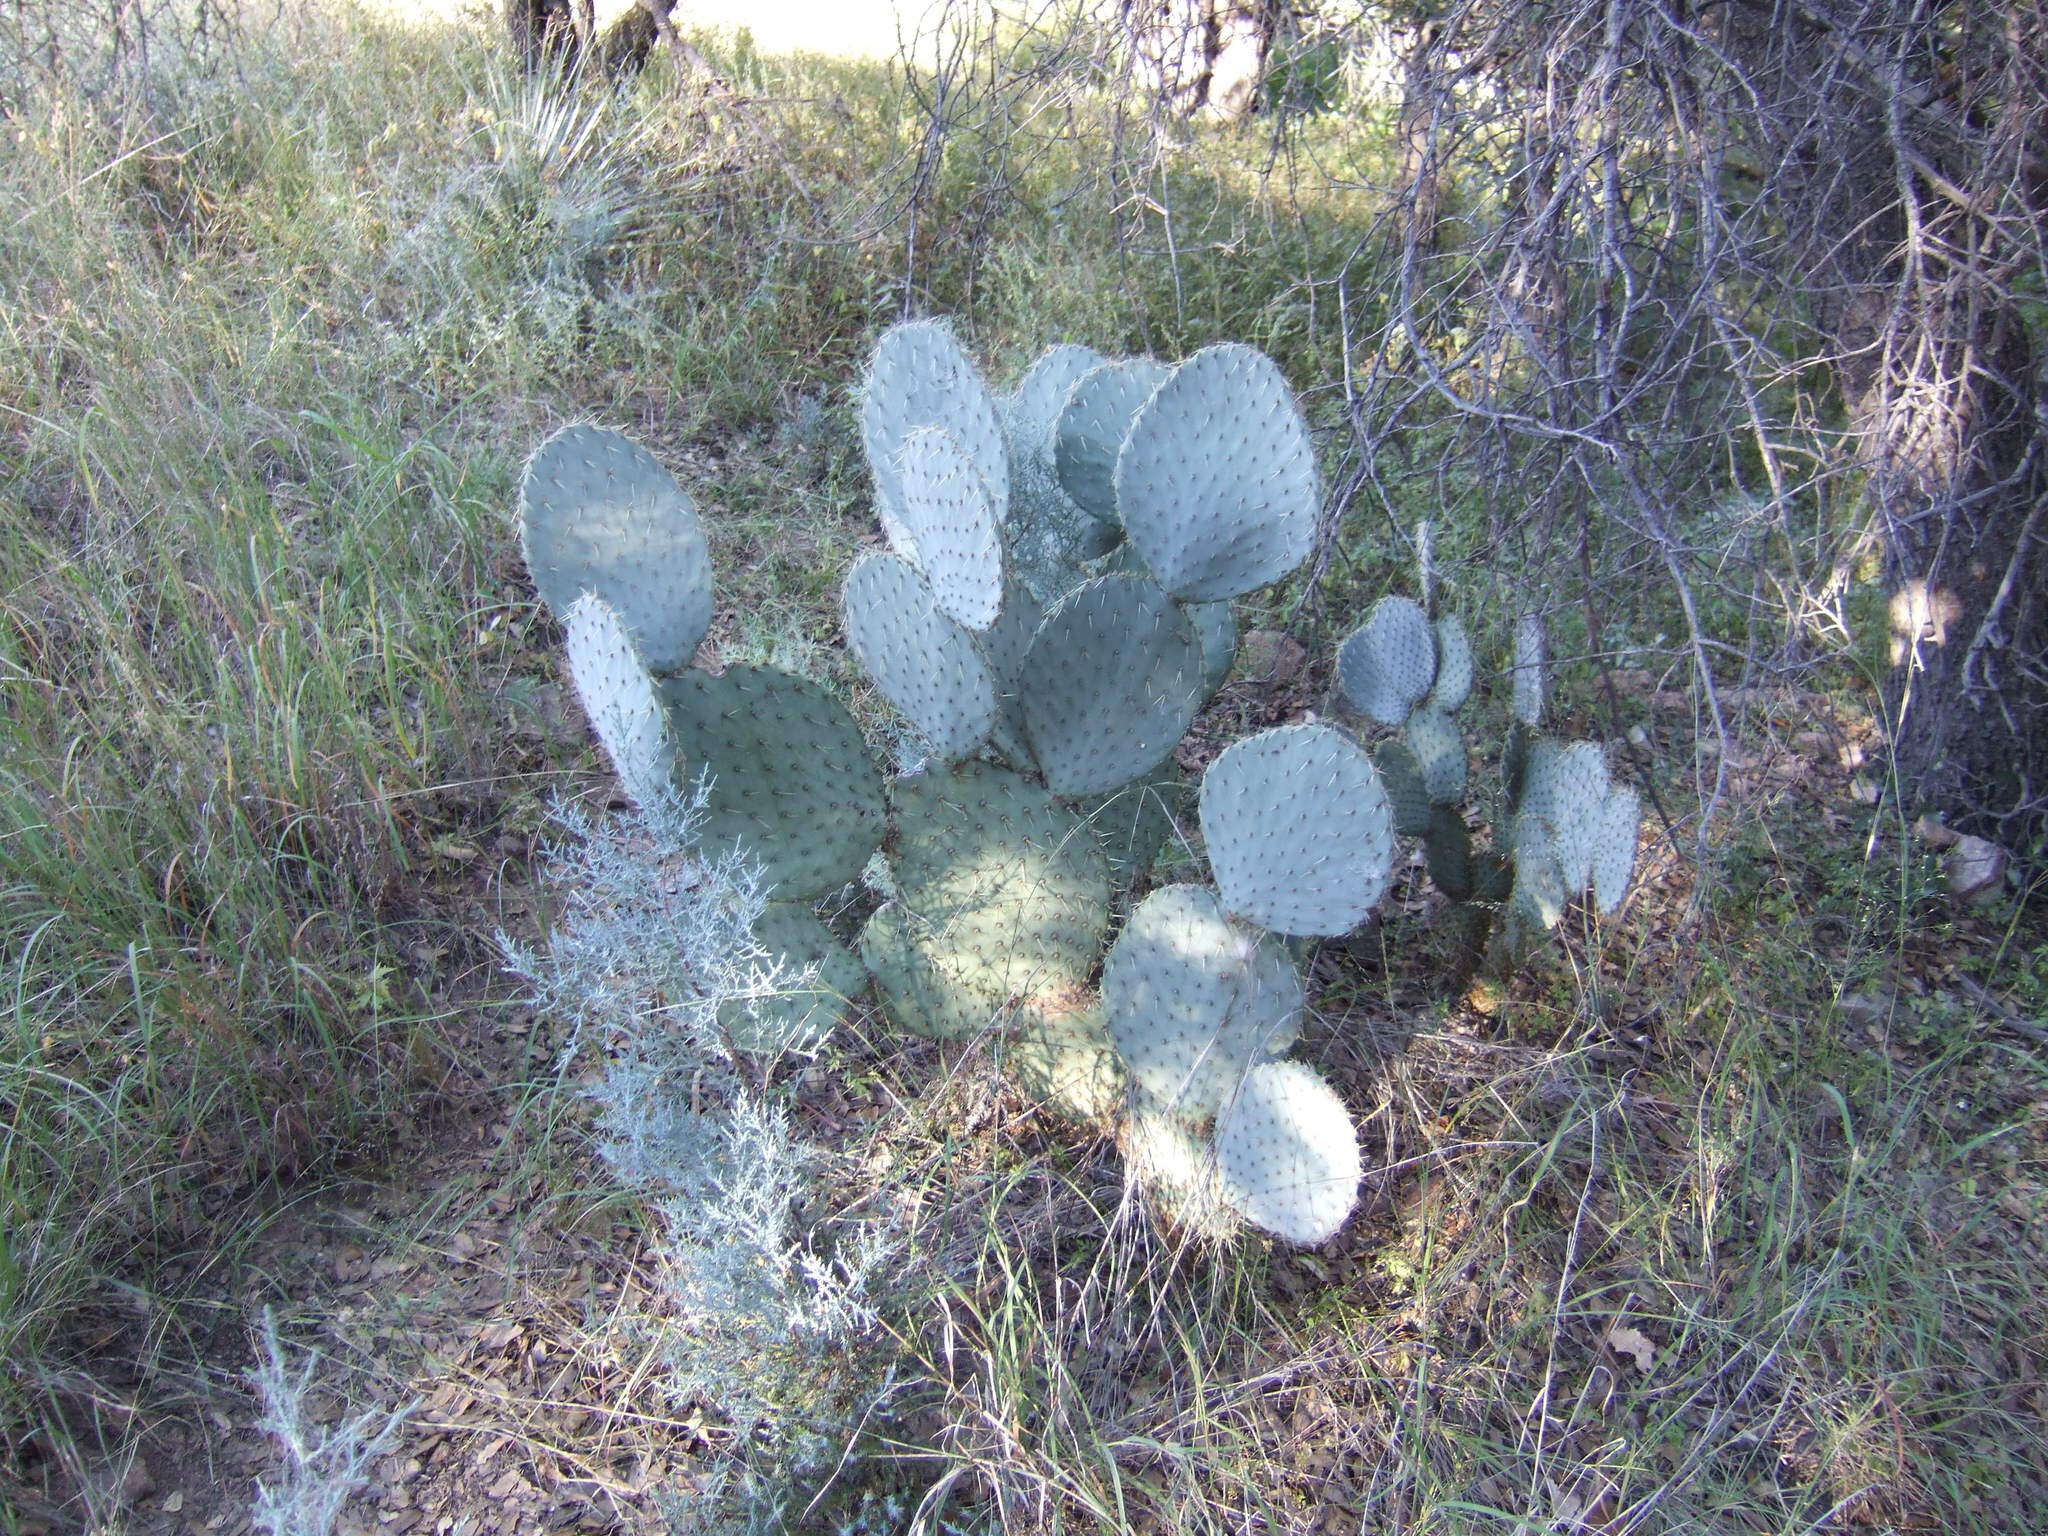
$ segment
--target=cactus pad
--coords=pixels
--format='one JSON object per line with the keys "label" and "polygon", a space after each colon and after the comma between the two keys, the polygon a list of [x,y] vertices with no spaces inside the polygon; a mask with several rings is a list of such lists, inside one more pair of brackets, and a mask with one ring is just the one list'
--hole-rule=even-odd
{"label": "cactus pad", "polygon": [[600,598],[586,593],[571,604],[565,615],[568,667],[589,721],[610,758],[628,796],[641,807],[652,804],[673,787],[674,752],[654,680],[643,665],[619,617]]}
{"label": "cactus pad", "polygon": [[1445,614],[1437,618],[1434,627],[1436,642],[1436,675],[1428,704],[1448,714],[1456,712],[1468,699],[1474,678],[1473,656],[1465,626],[1456,615]]}
{"label": "cactus pad", "polygon": [[1272,1061],[1253,1068],[1220,1118],[1214,1143],[1225,1198],[1252,1223],[1293,1243],[1306,1246],[1322,1243],[1337,1233],[1354,1208],[1362,1173],[1356,1130],[1340,1098],[1316,1072],[1297,1061]]}
{"label": "cactus pad", "polygon": [[1194,603],[1227,599],[1280,579],[1301,564],[1312,547],[1321,509],[1314,460],[1305,422],[1279,369],[1255,348],[1227,344],[1206,348],[1179,366],[1139,409],[1115,467],[1116,511],[1130,541],[1161,584],[1177,596]]}
{"label": "cactus pad", "polygon": [[910,548],[897,550],[923,571],[941,611],[969,630],[986,631],[996,620],[1004,592],[1004,558],[993,501],[973,462],[952,435],[940,427],[913,430],[903,441],[898,460],[898,525]]}
{"label": "cactus pad", "polygon": [[1119,1112],[1125,1096],[1124,1079],[1099,996],[1080,988],[1063,993],[1048,993],[1019,1004],[1004,1058],[1025,1094],[1049,1105],[1066,1118],[1085,1123],[1106,1123]]}
{"label": "cactus pad", "polygon": [[1597,908],[1603,916],[1617,911],[1627,893],[1634,868],[1640,822],[1640,802],[1634,789],[1619,785],[1608,795],[1592,828],[1592,879]]}
{"label": "cactus pad", "polygon": [[1195,1120],[1216,1112],[1252,1066],[1286,1049],[1299,1034],[1303,986],[1283,947],[1274,938],[1230,919],[1212,892],[1203,887],[1173,884],[1154,892],[1136,908],[1105,962],[1101,989],[1112,1035],[1135,1085],[1153,1101]]}
{"label": "cactus pad", "polygon": [[1428,835],[1431,823],[1431,803],[1421,767],[1415,753],[1401,740],[1381,742],[1374,750],[1373,756],[1388,804],[1394,832],[1402,836],[1421,837]]}
{"label": "cactus pad", "polygon": [[1057,421],[1053,459],[1059,484],[1076,505],[1113,528],[1119,525],[1116,485],[1117,464],[1134,416],[1172,371],[1151,359],[1137,358],[1103,364],[1079,377],[1070,388]]}
{"label": "cactus pad", "polygon": [[1328,724],[1306,723],[1272,728],[1233,744],[1208,767],[1200,791],[1200,818],[1211,866],[1226,907],[1280,934],[1336,936],[1358,925],[1385,891],[1392,865],[1392,815],[1372,761],[1362,749]]}
{"label": "cactus pad", "polygon": [[1200,642],[1180,608],[1155,584],[1136,576],[1106,576],[1087,581],[1053,606],[1040,626],[1018,676],[1017,693],[1027,739],[1050,789],[1069,798],[1101,794],[1157,767],[1181,739],[1201,705],[1203,668]]}
{"label": "cactus pad", "polygon": [[701,838],[711,848],[739,842],[761,861],[766,879],[778,898],[815,898],[856,878],[886,831],[881,778],[851,717],[824,686],[767,666],[733,665],[718,677],[692,669],[660,683],[681,777],[708,770],[712,780]]}
{"label": "cactus pad", "polygon": [[926,1038],[953,1040],[971,1038],[998,1020],[1014,997],[1006,970],[985,960],[975,947],[972,933],[953,933],[925,922],[894,900],[879,908],[868,921],[860,941],[860,956],[875,980],[889,1018],[906,1032]]}
{"label": "cactus pad", "polygon": [[1512,676],[1514,717],[1532,730],[1540,724],[1548,695],[1548,643],[1546,626],[1539,614],[1525,614],[1517,624],[1514,640],[1514,660]]}
{"label": "cactus pad", "polygon": [[871,554],[858,561],[847,577],[844,595],[847,640],[880,690],[928,741],[939,758],[950,761],[965,757],[985,741],[997,717],[996,684],[974,639],[942,611],[929,583],[921,574],[894,555]]}
{"label": "cactus pad", "polygon": [[898,457],[904,438],[920,427],[942,427],[954,437],[974,465],[991,496],[998,523],[1006,516],[1009,480],[1006,449],[995,407],[974,365],[947,328],[935,320],[895,325],[880,336],[871,358],[861,409],[862,438],[884,520],[900,515],[903,502]]}
{"label": "cactus pad", "polygon": [[1429,694],[1437,672],[1436,636],[1422,607],[1408,598],[1387,595],[1375,603],[1364,624],[1343,642],[1338,653],[1338,679],[1352,705],[1376,722],[1394,727],[1403,724],[1414,707]]}
{"label": "cactus pad", "polygon": [[860,960],[829,931],[808,905],[796,902],[769,902],[754,926],[754,938],[772,962],[778,962],[786,989],[753,999],[732,999],[721,1005],[719,1018],[735,1048],[745,1051],[771,1053],[814,1051],[845,1016],[851,999],[865,987],[868,975]]}
{"label": "cactus pad", "polygon": [[1106,855],[1113,889],[1128,891],[1140,882],[1149,872],[1184,811],[1188,785],[1178,766],[1170,756],[1157,768],[1140,779],[1102,795],[1087,797],[1072,804],[1073,811],[1093,830]]}
{"label": "cactus pad", "polygon": [[1203,688],[1205,698],[1212,697],[1227,679],[1235,660],[1238,647],[1238,623],[1229,601],[1185,605],[1185,611],[1201,643],[1204,669]]}
{"label": "cactus pad", "polygon": [[530,458],[522,478],[519,500],[523,554],[537,590],[559,619],[584,591],[592,592],[615,610],[649,670],[660,675],[686,667],[710,622],[713,600],[708,548],[694,505],[649,451],[621,434],[591,425],[573,425],[550,436]]}
{"label": "cactus pad", "polygon": [[1520,816],[1538,818],[1547,826],[1567,898],[1585,889],[1590,882],[1598,822],[1611,790],[1604,752],[1593,742],[1577,742],[1564,747],[1542,742],[1531,750],[1525,775]]}
{"label": "cactus pad", "polygon": [[1426,704],[1411,713],[1404,728],[1404,740],[1413,753],[1422,776],[1427,795],[1432,804],[1453,804],[1463,800],[1467,781],[1467,758],[1465,744],[1456,724],[1444,710],[1431,704]]}

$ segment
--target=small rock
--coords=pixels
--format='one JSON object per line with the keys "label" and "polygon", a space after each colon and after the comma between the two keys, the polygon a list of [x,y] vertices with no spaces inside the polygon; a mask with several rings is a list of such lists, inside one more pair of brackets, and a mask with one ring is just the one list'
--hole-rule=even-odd
{"label": "small rock", "polygon": [[1943,825],[1938,819],[1930,814],[1923,814],[1914,824],[1914,834],[1934,848],[1948,848],[1961,841],[1961,835]]}
{"label": "small rock", "polygon": [[1866,776],[1859,775],[1850,783],[1850,797],[1859,803],[1869,805],[1877,804],[1882,797],[1881,787],[1874,781]]}
{"label": "small rock", "polygon": [[1246,676],[1269,687],[1285,686],[1298,676],[1306,658],[1306,652],[1302,644],[1284,633],[1273,630],[1253,630],[1246,633],[1240,645],[1239,662]]}
{"label": "small rock", "polygon": [[2007,852],[2000,846],[1978,837],[1963,835],[1956,838],[1943,860],[1952,895],[1965,900],[1992,893],[2003,886],[2007,862]]}
{"label": "small rock", "polygon": [[1627,733],[1626,739],[1632,745],[1638,748],[1646,748],[1650,746],[1651,739],[1648,733],[1642,725],[1638,724],[1631,727]]}
{"label": "small rock", "polygon": [[156,1489],[156,1484],[152,1470],[147,1461],[138,1454],[124,1472],[119,1491],[123,1502],[132,1503],[147,1497]]}

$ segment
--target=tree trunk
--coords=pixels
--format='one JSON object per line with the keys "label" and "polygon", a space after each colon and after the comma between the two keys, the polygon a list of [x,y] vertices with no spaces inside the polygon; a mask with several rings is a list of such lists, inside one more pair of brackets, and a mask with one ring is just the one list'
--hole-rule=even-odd
{"label": "tree trunk", "polygon": [[1185,117],[1200,112],[1231,119],[1250,116],[1259,106],[1268,63],[1285,11],[1281,0],[1122,0],[1122,13],[1139,77],[1166,111]]}

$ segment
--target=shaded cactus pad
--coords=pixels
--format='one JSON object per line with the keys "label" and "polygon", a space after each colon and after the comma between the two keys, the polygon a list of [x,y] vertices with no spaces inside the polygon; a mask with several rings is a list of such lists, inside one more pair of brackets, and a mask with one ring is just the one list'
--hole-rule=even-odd
{"label": "shaded cactus pad", "polygon": [[1066,993],[1049,993],[1020,1003],[1004,1058],[1025,1094],[1050,1106],[1066,1118],[1085,1123],[1106,1123],[1119,1112],[1125,1097],[1125,1080],[1099,996],[1079,988]]}
{"label": "shaded cactus pad", "polygon": [[1361,922],[1386,889],[1392,866],[1393,817],[1371,758],[1345,735],[1326,724],[1304,723],[1273,728],[1233,744],[1210,765],[1201,784],[1200,819],[1214,876],[1227,909],[1282,934],[1331,936],[1347,932]]}
{"label": "shaded cactus pad", "polygon": [[1232,920],[1209,889],[1191,885],[1171,885],[1154,892],[1136,908],[1105,962],[1102,991],[1111,1033],[1135,1086],[1153,1102],[1196,1120],[1217,1112],[1253,1065],[1286,1050],[1298,1036],[1304,996],[1301,980],[1283,947],[1271,936]]}
{"label": "shaded cactus pad", "polygon": [[778,971],[782,987],[755,997],[730,999],[721,1005],[719,1019],[736,1049],[760,1053],[813,1052],[846,1015],[851,999],[866,987],[868,975],[860,960],[828,930],[809,906],[799,902],[767,902],[754,928],[754,938]]}
{"label": "shaded cactus pad", "polygon": [[1220,1118],[1214,1143],[1225,1198],[1253,1224],[1304,1247],[1326,1241],[1340,1229],[1355,1205],[1362,1169],[1355,1128],[1341,1100],[1322,1077],[1299,1062],[1273,1061],[1254,1068]]}
{"label": "shaded cactus pad", "polygon": [[1227,343],[1205,349],[1179,366],[1154,392],[1134,419],[1116,468],[1116,505],[1129,540],[1160,583],[1176,596],[1196,603],[1228,599],[1277,580],[1301,565],[1313,544],[1320,508],[1314,460],[1306,426],[1278,367],[1254,349]]}
{"label": "shaded cactus pad", "polygon": [[1352,705],[1379,724],[1399,726],[1430,691],[1437,674],[1436,635],[1422,607],[1406,597],[1388,596],[1377,601],[1363,624],[1341,644],[1338,656],[1339,682]]}
{"label": "shaded cactus pad", "polygon": [[572,425],[550,436],[527,462],[519,494],[522,550],[536,589],[560,620],[582,593],[593,592],[617,613],[649,670],[660,675],[686,667],[708,627],[712,612],[712,583],[707,544],[694,505],[649,451],[621,434],[591,425]]}
{"label": "shaded cactus pad", "polygon": [[821,684],[766,666],[734,665],[718,676],[692,670],[661,682],[681,777],[694,778],[701,769],[713,775],[701,840],[714,849],[737,841],[761,861],[766,879],[777,898],[814,898],[856,879],[885,832],[885,805],[880,776],[850,715]]}
{"label": "shaded cactus pad", "polygon": [[1050,788],[1058,795],[1077,797],[1103,793],[1146,773],[1165,759],[1189,727],[1202,703],[1204,666],[1201,643],[1182,610],[1154,582],[1122,575],[1093,578],[1057,602],[1043,620],[1017,677],[1017,697],[1028,742]]}
{"label": "shaded cactus pad", "polygon": [[617,614],[599,598],[586,593],[571,605],[565,616],[567,664],[588,718],[631,800],[645,808],[673,788],[673,749],[655,682],[642,662]]}
{"label": "shaded cactus pad", "polygon": [[1106,363],[1083,374],[1072,384],[1055,426],[1054,463],[1059,485],[1076,505],[1111,527],[1119,526],[1115,470],[1134,416],[1172,371],[1152,359],[1136,358]]}

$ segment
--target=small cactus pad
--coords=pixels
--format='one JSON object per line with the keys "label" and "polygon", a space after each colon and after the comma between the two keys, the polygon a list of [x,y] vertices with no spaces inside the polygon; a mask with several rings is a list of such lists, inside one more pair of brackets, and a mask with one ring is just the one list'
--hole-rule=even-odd
{"label": "small cactus pad", "polygon": [[1597,907],[1603,916],[1617,911],[1627,893],[1634,868],[1640,822],[1640,802],[1635,790],[1619,785],[1609,793],[1592,828],[1592,878]]}
{"label": "small cactus pad", "polygon": [[1017,577],[1043,602],[1051,602],[1081,580],[1080,565],[1109,551],[1119,536],[1117,529],[1077,505],[1059,483],[1054,463],[1055,432],[1069,392],[1082,376],[1106,360],[1087,346],[1063,345],[1052,347],[1028,370],[1002,409],[1012,474],[1011,503],[1006,541]]}
{"label": "small cactus pad", "polygon": [[1131,1178],[1153,1199],[1166,1219],[1188,1234],[1209,1241],[1227,1241],[1242,1232],[1242,1218],[1224,1197],[1212,1143],[1173,1113],[1138,1104],[1120,1126],[1120,1142]]}
{"label": "small cactus pad", "polygon": [[590,425],[573,425],[550,436],[530,458],[522,478],[519,498],[523,555],[537,590],[559,619],[586,590],[603,599],[617,613],[649,670],[660,675],[686,667],[710,623],[713,603],[708,547],[694,505],[649,451],[619,433]]}
{"label": "small cactus pad", "polygon": [[1560,922],[1572,894],[1559,856],[1556,830],[1542,817],[1524,811],[1514,822],[1514,882],[1510,902],[1513,925],[1528,930],[1552,929]]}
{"label": "small cactus pad", "polygon": [[1005,1012],[1014,996],[1005,971],[986,965],[971,943],[955,943],[955,936],[924,921],[894,900],[877,909],[864,928],[860,943],[860,956],[879,988],[888,1017],[901,1029],[923,1038],[954,1040],[970,1038],[990,1026]]}
{"label": "small cactus pad", "polygon": [[1338,655],[1338,679],[1352,705],[1383,726],[1403,725],[1412,709],[1429,693],[1437,672],[1436,634],[1421,606],[1402,596],[1386,596],[1375,603],[1364,624],[1341,644]]}
{"label": "small cactus pad", "polygon": [[1437,618],[1434,627],[1436,642],[1436,676],[1428,704],[1448,714],[1455,713],[1469,697],[1474,678],[1473,655],[1465,626],[1457,616],[1446,614]]}
{"label": "small cactus pad", "polygon": [[1037,785],[1009,769],[974,760],[952,769],[936,768],[895,782],[897,833],[893,863],[897,897],[927,921],[942,928],[965,912],[983,929],[1002,928],[998,941],[1017,952],[1005,964],[1015,963],[1020,978],[1036,978],[1029,990],[1084,979],[1094,964],[1109,922],[1109,872],[1097,841],[1078,819]]}
{"label": "small cactus pad", "polygon": [[1150,1100],[1196,1120],[1215,1113],[1252,1066],[1285,1050],[1298,1037],[1303,1000],[1302,983],[1284,948],[1271,936],[1232,920],[1206,887],[1173,884],[1152,893],[1136,908],[1105,962],[1102,989],[1111,1032],[1134,1083]]}
{"label": "small cactus pad", "polygon": [[899,454],[899,526],[912,548],[898,551],[923,571],[943,612],[969,630],[985,631],[995,622],[1005,589],[1003,551],[991,496],[976,468],[956,439],[941,427],[919,428],[906,436]]}
{"label": "small cactus pad", "polygon": [[1334,1237],[1354,1208],[1363,1172],[1355,1127],[1339,1096],[1315,1071],[1298,1061],[1272,1061],[1253,1068],[1220,1118],[1214,1144],[1225,1198],[1252,1223],[1292,1243],[1307,1247]]}
{"label": "small cactus pad", "polygon": [[1160,583],[1177,596],[1195,603],[1228,599],[1280,579],[1301,564],[1313,545],[1321,507],[1308,429],[1277,366],[1253,348],[1228,343],[1204,349],[1178,367],[1149,397],[1134,419],[1115,470],[1116,510],[1129,538]]}
{"label": "small cactus pad", "polygon": [[1227,679],[1235,660],[1238,647],[1238,623],[1229,601],[1185,605],[1185,610],[1201,643],[1204,669],[1204,698],[1213,696]]}
{"label": "small cactus pad", "polygon": [[1061,343],[1050,348],[1037,359],[1019,381],[1013,394],[1003,403],[1001,414],[1014,478],[1022,482],[1043,476],[1056,487],[1054,459],[1057,427],[1072,390],[1082,377],[1108,361],[1088,346]]}
{"label": "small cactus pad", "polygon": [[767,902],[754,928],[754,938],[766,954],[766,963],[778,967],[783,990],[766,991],[759,997],[729,999],[720,1006],[720,1021],[735,1048],[753,1053],[814,1052],[846,1014],[850,1000],[868,984],[866,967],[825,926],[807,904],[796,902]]}
{"label": "small cactus pad", "polygon": [[1390,811],[1394,831],[1401,836],[1422,837],[1429,833],[1431,821],[1431,803],[1420,764],[1414,752],[1400,739],[1381,742],[1374,750],[1373,755]]}
{"label": "small cactus pad", "polygon": [[930,743],[935,754],[947,762],[967,756],[985,741],[997,717],[996,685],[973,637],[942,612],[930,585],[920,573],[892,554],[869,554],[849,572],[844,593],[847,640],[881,692]]}
{"label": "small cactus pad", "polygon": [[1345,735],[1324,723],[1302,723],[1270,729],[1234,743],[1209,766],[1200,789],[1200,819],[1212,869],[1227,909],[1281,934],[1330,936],[1345,933],[1361,922],[1385,890],[1392,866],[1392,814],[1371,758]]}
{"label": "small cactus pad", "polygon": [[1072,809],[1094,832],[1106,854],[1113,888],[1127,892],[1146,877],[1183,813],[1189,786],[1171,756],[1144,777],[1102,795],[1087,797],[1072,803]]}
{"label": "small cactus pad", "polygon": [[1462,736],[1449,714],[1439,707],[1427,703],[1411,713],[1404,728],[1404,739],[1414,755],[1422,776],[1429,800],[1434,804],[1451,804],[1463,801],[1467,780],[1467,754]]}
{"label": "small cactus pad", "polygon": [[1098,795],[1144,774],[1164,760],[1185,733],[1201,706],[1203,667],[1200,642],[1181,609],[1155,583],[1133,576],[1104,576],[1087,581],[1053,606],[1038,629],[1017,680],[1017,693],[1027,739],[1049,788],[1063,797]]}
{"label": "small cactus pad", "polygon": [[1514,717],[1532,730],[1541,723],[1548,692],[1548,643],[1546,626],[1540,615],[1531,613],[1523,616],[1517,624],[1514,640],[1514,661],[1512,677]]}
{"label": "small cactus pad", "polygon": [[1119,525],[1115,480],[1117,463],[1134,416],[1172,371],[1151,359],[1138,358],[1106,363],[1083,374],[1071,385],[1056,424],[1053,459],[1059,484],[1078,507],[1112,527]]}
{"label": "small cactus pad", "polygon": [[644,808],[672,789],[674,752],[656,685],[638,656],[620,618],[600,598],[586,593],[571,604],[565,615],[568,666],[589,721],[610,758],[628,796]]}
{"label": "small cactus pad", "polygon": [[1540,743],[1530,751],[1520,816],[1540,818],[1548,827],[1567,897],[1584,890],[1590,881],[1599,819],[1611,790],[1605,755],[1595,742],[1577,742],[1561,747],[1553,743]]}
{"label": "small cactus pad", "polygon": [[942,427],[955,438],[975,467],[992,498],[997,522],[1006,517],[1009,480],[1006,449],[995,407],[975,367],[948,329],[937,321],[923,321],[894,326],[880,336],[872,355],[860,412],[863,442],[884,517],[900,516],[902,501],[898,457],[903,440],[918,427]]}
{"label": "small cactus pad", "polygon": [[1062,993],[1048,993],[1019,1003],[1004,1059],[1025,1095],[1044,1103],[1072,1121],[1100,1124],[1110,1121],[1123,1105],[1126,1086],[1099,996],[1081,988]]}
{"label": "small cactus pad", "polygon": [[661,682],[680,777],[693,779],[704,770],[712,777],[701,840],[714,849],[737,841],[762,862],[764,877],[779,899],[815,898],[855,879],[884,836],[886,821],[881,777],[850,714],[823,686],[776,668],[735,664],[716,677],[693,669]]}

